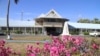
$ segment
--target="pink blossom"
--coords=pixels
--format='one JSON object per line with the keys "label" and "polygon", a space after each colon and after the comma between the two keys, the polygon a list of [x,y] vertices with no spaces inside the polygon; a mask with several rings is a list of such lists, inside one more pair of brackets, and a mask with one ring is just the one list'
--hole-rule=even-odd
{"label": "pink blossom", "polygon": [[72,47],[71,49],[73,52],[77,51],[77,48],[76,47]]}
{"label": "pink blossom", "polygon": [[93,49],[98,49],[100,47],[98,45],[94,43],[92,46]]}
{"label": "pink blossom", "polygon": [[50,52],[50,56],[59,56],[59,52],[58,47],[54,47],[56,46],[52,47],[51,46]]}
{"label": "pink blossom", "polygon": [[37,56],[33,53],[31,53],[27,56]]}
{"label": "pink blossom", "polygon": [[66,50],[65,53],[66,51],[66,56],[71,56],[71,54],[70,50]]}
{"label": "pink blossom", "polygon": [[40,51],[41,50],[37,47],[38,48],[34,48],[34,53],[39,53]]}
{"label": "pink blossom", "polygon": [[35,43],[38,45],[41,43],[37,42]]}

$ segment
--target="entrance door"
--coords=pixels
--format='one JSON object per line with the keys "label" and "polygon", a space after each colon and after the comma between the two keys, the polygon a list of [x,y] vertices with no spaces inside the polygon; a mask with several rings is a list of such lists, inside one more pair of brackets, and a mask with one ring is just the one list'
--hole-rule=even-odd
{"label": "entrance door", "polygon": [[47,35],[59,36],[57,35],[61,34],[56,31],[58,29],[55,27],[46,27]]}

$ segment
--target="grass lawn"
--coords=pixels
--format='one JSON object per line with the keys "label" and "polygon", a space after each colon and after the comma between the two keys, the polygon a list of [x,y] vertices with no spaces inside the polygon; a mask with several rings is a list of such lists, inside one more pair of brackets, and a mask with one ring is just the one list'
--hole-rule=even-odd
{"label": "grass lawn", "polygon": [[86,37],[84,38],[90,42],[93,40],[97,43],[100,44],[100,38],[98,37]]}
{"label": "grass lawn", "polygon": [[17,36],[16,38],[16,36],[11,39],[15,40],[29,40],[40,41],[51,40],[51,37],[49,36],[40,36],[36,35],[38,36]]}
{"label": "grass lawn", "polygon": [[27,56],[25,55],[26,53],[26,49],[28,45],[33,45],[34,47],[38,47],[42,48],[43,47],[43,43],[41,43],[38,45],[35,43],[6,43],[6,45],[5,43],[6,47],[10,47],[11,48],[16,52],[21,53],[21,56]]}

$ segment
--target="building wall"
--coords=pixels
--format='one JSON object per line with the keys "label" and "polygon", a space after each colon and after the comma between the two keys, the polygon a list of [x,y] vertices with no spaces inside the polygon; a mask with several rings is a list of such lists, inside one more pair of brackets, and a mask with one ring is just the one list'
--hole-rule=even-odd
{"label": "building wall", "polygon": [[[42,34],[42,28],[40,27],[10,27],[10,33],[12,34]],[[6,27],[1,27],[1,31],[5,32],[6,34]],[[19,32],[20,33],[18,33],[18,32]],[[22,32],[23,33],[21,33],[21,32]]]}

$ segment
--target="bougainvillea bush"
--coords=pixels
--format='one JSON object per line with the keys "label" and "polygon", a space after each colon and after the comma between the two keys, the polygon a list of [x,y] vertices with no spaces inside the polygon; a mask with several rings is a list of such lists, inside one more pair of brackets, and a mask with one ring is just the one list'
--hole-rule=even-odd
{"label": "bougainvillea bush", "polygon": [[[44,44],[43,48],[36,47],[29,45],[27,47],[27,56],[100,56],[99,50],[100,48],[99,49],[99,44],[98,44],[93,40],[90,42],[89,42],[85,39],[81,37],[67,36],[62,36],[61,38],[53,36],[52,37],[52,42],[48,42],[44,43]],[[39,45],[39,44],[40,43],[36,44]]]}
{"label": "bougainvillea bush", "polygon": [[[56,37],[58,36],[54,36],[50,37],[52,38],[52,41],[50,42],[45,42],[43,45],[43,47],[40,47],[40,43],[39,42],[35,43],[37,44],[37,47],[33,45],[27,45],[26,50],[25,48],[26,52],[26,56],[100,56],[100,48],[99,44],[95,43],[97,42],[93,40],[90,42],[86,39],[82,37],[76,36],[78,37],[74,36],[69,36],[65,35],[67,36]],[[6,41],[2,40],[0,42],[0,56],[17,56],[15,55],[20,56],[22,55],[20,55],[21,53],[20,54],[14,51],[9,47],[5,47],[5,42]]]}
{"label": "bougainvillea bush", "polygon": [[20,56],[20,54],[14,51],[12,51],[14,50],[9,47],[5,47],[5,41],[4,40],[0,40],[0,56]]}

